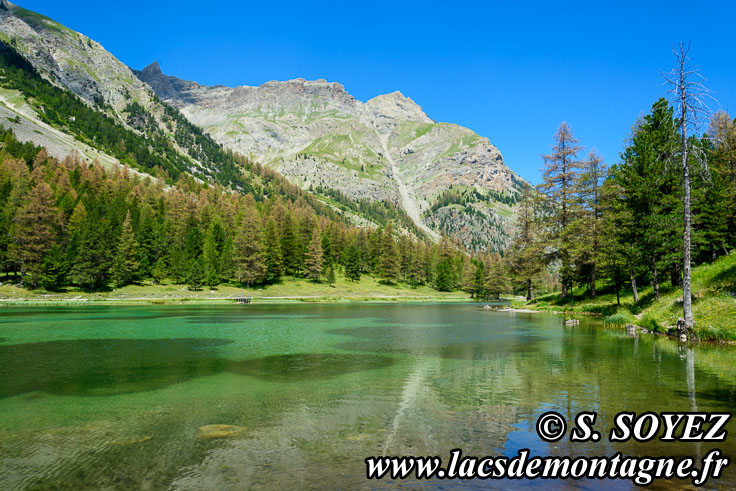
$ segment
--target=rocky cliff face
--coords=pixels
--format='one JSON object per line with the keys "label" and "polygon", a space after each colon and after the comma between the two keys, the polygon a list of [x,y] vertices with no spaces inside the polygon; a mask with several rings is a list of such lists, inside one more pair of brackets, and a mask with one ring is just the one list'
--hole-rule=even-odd
{"label": "rocky cliff face", "polygon": [[461,126],[432,121],[413,100],[397,92],[376,97],[364,103],[355,99],[339,83],[298,79],[281,82],[272,81],[257,87],[206,86],[163,74],[156,62],[135,74],[152,87],[160,97],[178,108],[194,123],[202,127],[220,143],[246,155],[251,154],[305,188],[321,186],[339,189],[350,197],[383,200],[402,207],[415,222],[431,236],[446,233],[470,239],[474,248],[503,249],[512,235],[515,219],[515,197],[524,182],[505,165],[500,152],[488,140]]}
{"label": "rocky cliff face", "polygon": [[[186,164],[187,171],[203,180],[212,179],[213,170],[207,162],[201,162],[191,155],[189,149],[180,147],[174,137],[178,124],[166,115],[167,108],[160,101],[151,87],[137,78],[131,70],[95,41],[40,14],[24,9],[5,0],[0,0],[0,42],[9,45],[31,64],[39,75],[56,86],[71,91],[95,109],[115,119],[128,130],[149,137],[153,134],[167,138]],[[115,158],[95,150],[72,136],[41,122],[40,112],[44,109],[25,101],[21,95],[0,90],[0,112],[17,114],[25,122],[14,128],[20,139],[47,147],[52,154],[61,157],[65,152],[76,151],[88,159],[94,158],[110,165],[120,164]],[[140,122],[152,123],[144,131]]]}
{"label": "rocky cliff face", "polygon": [[2,0],[2,7],[0,11],[0,40],[12,44],[34,67],[43,76],[56,84],[68,89],[90,103],[101,102],[108,104],[116,111],[121,111],[129,102],[134,101],[146,106],[150,105],[152,93],[146,85],[136,78],[129,68],[118,60],[98,43],[44,16]]}

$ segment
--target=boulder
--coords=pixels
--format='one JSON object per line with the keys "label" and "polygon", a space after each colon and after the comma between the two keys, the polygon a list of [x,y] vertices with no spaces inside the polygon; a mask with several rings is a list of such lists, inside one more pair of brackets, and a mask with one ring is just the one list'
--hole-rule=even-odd
{"label": "boulder", "polygon": [[197,439],[204,440],[224,438],[235,438],[243,436],[247,430],[245,427],[235,425],[219,424],[210,424],[198,428],[197,435]]}

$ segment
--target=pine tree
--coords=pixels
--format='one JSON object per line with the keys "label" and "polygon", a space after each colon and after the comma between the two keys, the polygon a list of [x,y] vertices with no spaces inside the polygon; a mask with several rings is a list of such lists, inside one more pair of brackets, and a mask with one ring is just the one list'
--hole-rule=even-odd
{"label": "pine tree", "polygon": [[122,287],[136,280],[140,266],[138,255],[138,248],[135,236],[132,227],[130,213],[128,212],[124,221],[115,257],[113,261],[111,272],[112,279],[117,287]]}
{"label": "pine tree", "polygon": [[210,267],[207,271],[205,281],[206,285],[212,289],[216,287],[220,282],[219,277],[217,271],[214,267]]}
{"label": "pine tree", "polygon": [[326,274],[327,281],[330,286],[334,286],[334,285],[336,281],[336,277],[334,268],[331,264],[327,269]]}
{"label": "pine tree", "polygon": [[188,265],[193,260],[198,258],[202,255],[203,249],[203,236],[199,226],[200,226],[196,219],[190,218],[188,225],[188,231],[186,236],[184,248],[186,260]]}
{"label": "pine tree", "polygon": [[473,290],[473,297],[477,299],[485,297],[485,267],[483,261],[477,261],[475,267],[474,281]]}
{"label": "pine tree", "polygon": [[[202,255],[204,263],[204,268],[207,273],[208,282],[208,286],[212,286],[209,284],[210,276],[210,271],[214,271],[216,277],[221,261],[221,251],[224,241],[224,233],[221,226],[218,221],[213,221],[209,227],[204,242]],[[219,279],[214,285],[219,284]]]}
{"label": "pine tree", "polygon": [[447,237],[443,237],[439,246],[439,255],[436,267],[434,279],[434,285],[437,290],[447,292],[455,290],[455,271],[453,265],[453,249],[451,244]]}
{"label": "pine tree", "polygon": [[439,291],[446,292],[452,291],[453,277],[452,265],[449,259],[446,258],[441,260],[437,263],[434,284],[435,289]]}
{"label": "pine tree", "polygon": [[45,256],[39,279],[39,285],[48,290],[54,291],[61,287],[65,282],[68,269],[68,265],[65,254],[57,244],[54,244]]}
{"label": "pine tree", "polygon": [[151,274],[155,284],[162,284],[167,275],[167,269],[166,264],[163,258],[159,258],[154,267]]}
{"label": "pine tree", "polygon": [[235,266],[234,259],[234,241],[231,237],[227,237],[222,248],[219,260],[217,271],[220,279],[226,282],[230,282],[233,278]]}
{"label": "pine tree", "polygon": [[55,227],[59,226],[60,220],[59,215],[53,204],[53,191],[47,183],[40,183],[31,190],[27,203],[18,209],[15,215],[12,231],[12,239],[10,255],[20,266],[22,276],[25,283],[34,288],[38,286],[43,265],[44,259],[54,243],[56,236]]}
{"label": "pine tree", "polygon": [[321,237],[318,229],[315,229],[306,255],[305,268],[307,277],[314,282],[319,282],[322,274],[324,264],[323,261],[323,252],[321,242]]}
{"label": "pine tree", "polygon": [[379,274],[384,281],[388,284],[393,284],[399,279],[400,263],[397,246],[393,236],[393,228],[390,223],[383,232],[379,264]]}
{"label": "pine tree", "polygon": [[361,274],[361,262],[358,249],[355,244],[351,244],[351,246],[347,248],[344,255],[345,277],[349,280],[354,282],[360,280]]}
{"label": "pine tree", "polygon": [[659,295],[659,273],[663,270],[679,269],[679,261],[681,246],[678,229],[681,213],[676,195],[679,186],[677,174],[667,171],[667,160],[677,137],[674,131],[673,111],[664,99],[660,99],[652,107],[651,113],[639,120],[633,131],[632,137],[621,155],[621,164],[614,169],[613,178],[620,191],[617,196],[621,203],[615,203],[618,241],[624,245],[623,252],[630,282],[638,302],[637,279],[649,271],[655,296]]}
{"label": "pine tree", "polygon": [[203,262],[201,258],[190,260],[189,268],[189,272],[187,278],[187,283],[190,290],[195,291],[200,289],[205,280],[205,274]]}
{"label": "pine tree", "polygon": [[287,211],[284,217],[279,236],[283,269],[285,274],[295,276],[299,275],[301,271],[301,266],[298,252],[300,248],[296,232],[293,218],[291,213]]}
{"label": "pine tree", "polygon": [[168,264],[169,264],[168,273],[175,279],[176,284],[181,284],[185,282],[189,272],[189,268],[191,260],[188,257],[187,250],[183,247],[176,244],[170,249]]}
{"label": "pine tree", "polygon": [[93,290],[104,287],[107,282],[113,257],[112,252],[114,248],[110,239],[113,235],[111,226],[108,218],[100,218],[100,210],[95,210],[89,214],[83,225],[78,250],[71,269],[71,278],[74,283],[86,289]]}
{"label": "pine tree", "polygon": [[326,230],[322,235],[321,240],[321,245],[323,252],[324,257],[324,261],[328,264],[332,264],[334,261],[334,259],[330,239]]}

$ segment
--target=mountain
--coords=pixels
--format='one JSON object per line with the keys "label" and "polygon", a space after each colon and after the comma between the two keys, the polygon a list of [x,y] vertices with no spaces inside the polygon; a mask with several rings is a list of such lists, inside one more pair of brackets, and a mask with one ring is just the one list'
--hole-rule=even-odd
{"label": "mountain", "polygon": [[412,99],[397,92],[378,96],[364,103],[351,96],[340,83],[321,80],[271,81],[257,87],[207,86],[163,74],[157,62],[134,73],[164,100],[176,107],[193,123],[201,127],[218,142],[242,154],[250,155],[276,170],[305,189],[338,190],[351,198],[387,202],[402,208],[422,230],[435,237],[441,232],[458,238],[471,249],[503,250],[512,236],[518,193],[525,182],[506,166],[498,149],[486,138],[455,124],[434,122]]}
{"label": "mountain", "polygon": [[212,181],[243,190],[252,189],[252,174],[246,166],[232,158],[224,149],[170,106],[162,102],[150,87],[138,79],[127,66],[118,60],[98,43],[44,16],[24,9],[5,0],[0,0],[0,54],[3,76],[0,92],[0,112],[20,139],[32,141],[47,148],[52,155],[61,158],[71,151],[76,151],[88,160],[97,159],[108,165],[123,164],[163,179],[174,179],[183,174],[189,174],[203,181]]}
{"label": "mountain", "polygon": [[279,173],[304,190],[302,196],[356,224],[374,227],[393,222],[406,233],[437,238],[441,232],[456,238],[470,249],[504,250],[513,234],[518,190],[526,184],[504,164],[501,154],[488,140],[459,125],[433,122],[414,101],[398,92],[379,96],[364,103],[355,99],[339,83],[298,79],[284,82],[269,82],[257,87],[206,86],[163,74],[157,62],[140,71],[131,70],[98,43],[46,17],[0,0],[0,118],[23,140],[44,146],[59,159],[71,151],[109,166],[124,165],[168,182],[186,175],[253,194],[258,200],[286,191]]}

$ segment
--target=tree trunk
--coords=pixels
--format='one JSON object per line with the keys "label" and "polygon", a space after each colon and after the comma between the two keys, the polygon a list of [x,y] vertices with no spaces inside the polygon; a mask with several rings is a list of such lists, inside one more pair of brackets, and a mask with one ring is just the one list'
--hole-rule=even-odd
{"label": "tree trunk", "polygon": [[639,302],[639,298],[637,288],[636,279],[635,275],[631,272],[630,277],[630,278],[632,289],[634,300],[635,305]]}
{"label": "tree trunk", "polygon": [[528,292],[527,297],[527,301],[532,301],[534,298],[534,293],[532,281],[533,280],[529,279],[527,281],[527,290]]}
{"label": "tree trunk", "polygon": [[[692,301],[691,290],[691,228],[690,205],[690,183],[687,144],[687,111],[688,105],[687,94],[685,90],[680,90],[679,92],[682,111],[680,125],[681,123],[681,152],[684,194],[683,198],[684,210],[684,230],[683,237],[684,241],[683,258],[683,309],[685,325],[688,330],[693,327]],[[681,64],[680,75],[680,88],[686,87],[685,73],[684,66]]]}
{"label": "tree trunk", "polygon": [[660,291],[658,279],[658,273],[656,265],[656,261],[652,260],[652,286],[654,294],[656,299],[659,300],[660,296]]}
{"label": "tree trunk", "polygon": [[620,299],[620,293],[621,283],[620,276],[620,272],[617,267],[615,270],[615,286],[616,292],[617,306],[621,306]]}
{"label": "tree trunk", "polygon": [[567,285],[564,279],[563,278],[561,294],[561,298],[566,298],[568,294],[568,290]]}
{"label": "tree trunk", "polygon": [[595,298],[596,296],[596,272],[595,265],[592,270],[591,277],[591,283],[590,294],[591,298]]}

